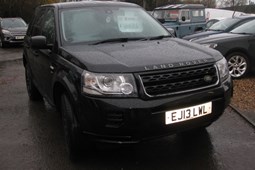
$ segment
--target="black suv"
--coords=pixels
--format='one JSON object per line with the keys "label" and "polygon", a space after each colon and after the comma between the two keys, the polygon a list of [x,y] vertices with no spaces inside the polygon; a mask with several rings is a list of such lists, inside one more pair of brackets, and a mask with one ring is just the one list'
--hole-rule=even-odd
{"label": "black suv", "polygon": [[25,21],[21,18],[0,18],[0,47],[4,48],[5,47],[9,44],[22,44],[24,40],[24,38],[26,34],[27,29],[27,25]]}
{"label": "black suv", "polygon": [[232,83],[224,57],[218,51],[183,40],[171,37],[170,33],[143,9],[134,4],[119,2],[86,2],[64,3],[45,5],[37,8],[34,18],[29,27],[25,40],[23,57],[26,74],[26,80],[28,93],[31,100],[38,100],[44,97],[51,104],[61,111],[64,130],[69,153],[72,155],[78,151],[80,145],[87,146],[93,141],[97,141],[113,143],[136,143],[143,140],[208,126],[220,116],[228,105],[232,94]]}

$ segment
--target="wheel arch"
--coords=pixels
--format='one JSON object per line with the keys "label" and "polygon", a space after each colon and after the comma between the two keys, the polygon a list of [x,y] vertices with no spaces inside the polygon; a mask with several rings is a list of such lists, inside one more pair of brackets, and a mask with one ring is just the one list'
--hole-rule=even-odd
{"label": "wheel arch", "polygon": [[248,53],[245,49],[241,48],[234,48],[226,52],[226,54],[224,56],[226,57],[232,53],[241,53],[245,54],[248,58],[249,60],[250,57]]}
{"label": "wheel arch", "polygon": [[72,106],[73,112],[74,115],[69,115],[72,116],[73,116],[74,123],[77,128],[79,126],[78,115],[78,111],[80,111],[76,109],[80,107],[76,106],[78,105],[77,98],[78,96],[74,95],[77,94],[74,90],[73,87],[71,87],[62,82],[58,81],[56,82],[55,82],[53,90],[53,98],[56,109],[62,114],[61,111],[61,97],[63,93],[65,93],[70,101]]}
{"label": "wheel arch", "polygon": [[58,111],[62,110],[60,109],[61,105],[60,107],[61,103],[61,94],[63,93],[67,93],[66,87],[59,82],[57,82],[54,84],[53,91],[53,97],[54,103]]}
{"label": "wheel arch", "polygon": [[78,95],[78,91],[76,87],[75,86],[74,80],[71,79],[66,72],[63,71],[59,72],[53,86],[52,97],[53,97],[53,101],[57,109],[60,111],[60,107],[61,95],[64,93],[66,93],[67,97],[69,97],[70,101],[73,106],[74,112],[77,113],[77,110],[74,109],[79,107],[75,107],[78,105],[78,100],[79,96]]}

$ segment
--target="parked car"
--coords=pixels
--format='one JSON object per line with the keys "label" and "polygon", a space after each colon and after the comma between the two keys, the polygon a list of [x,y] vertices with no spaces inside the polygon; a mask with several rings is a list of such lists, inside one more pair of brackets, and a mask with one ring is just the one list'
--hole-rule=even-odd
{"label": "parked car", "polygon": [[198,31],[201,31],[205,29],[206,22],[205,13],[205,7],[201,4],[176,4],[172,5],[167,5],[160,7],[155,8],[153,11],[152,15],[162,23],[166,28],[170,28],[174,29],[175,32],[177,37],[181,38],[186,35],[192,34]]}
{"label": "parked car", "polygon": [[195,40],[194,42],[213,48],[221,52],[226,58],[228,62],[228,66],[230,74],[233,78],[241,78],[248,74],[251,71],[255,71],[255,20],[246,23],[234,29],[229,33],[227,33],[217,34],[202,38]]}
{"label": "parked car", "polygon": [[25,35],[26,35],[27,27],[27,25],[25,21],[21,18],[0,18],[0,47],[4,48],[6,45],[11,44],[19,44],[23,43]]}
{"label": "parked car", "polygon": [[206,30],[202,32],[196,33],[192,35],[190,35],[183,37],[183,39],[191,41],[193,41],[199,38],[205,37],[210,35],[224,33],[229,32],[239,26],[245,23],[254,19],[255,19],[255,16],[237,16],[239,17],[229,18],[228,18],[221,20],[218,22],[214,24],[209,28]]}
{"label": "parked car", "polygon": [[68,150],[71,159],[78,152],[80,145],[90,147],[90,142],[104,142],[120,144],[130,144],[153,138],[191,130],[204,128],[208,126],[220,116],[228,105],[232,94],[232,82],[228,72],[226,60],[218,51],[211,49],[206,49],[202,46],[173,37],[168,31],[143,9],[135,4],[119,2],[84,2],[64,3],[45,5],[37,8],[34,18],[29,26],[24,45],[23,61],[25,68],[26,81],[28,94],[31,100],[39,100],[43,97],[52,105],[62,112],[63,127]]}

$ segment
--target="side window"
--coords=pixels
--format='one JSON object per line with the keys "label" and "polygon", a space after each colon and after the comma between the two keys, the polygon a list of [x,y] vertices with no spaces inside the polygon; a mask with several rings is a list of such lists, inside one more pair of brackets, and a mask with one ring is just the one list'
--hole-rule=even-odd
{"label": "side window", "polygon": [[36,14],[34,20],[32,24],[33,24],[33,27],[31,29],[31,36],[34,36],[41,35],[42,31],[42,25],[44,17],[45,11],[45,9],[38,9],[38,11],[36,11]]}
{"label": "side window", "polygon": [[[180,18],[181,16],[180,21],[183,22],[190,22],[190,11],[188,10],[181,10],[181,14]],[[185,17],[185,21],[182,21],[183,17]]]}
{"label": "side window", "polygon": [[202,10],[192,10],[192,16],[195,17],[203,17],[204,15],[204,11]]}
{"label": "side window", "polygon": [[47,9],[43,8],[45,9],[41,9],[36,12],[36,15],[33,23],[33,27],[31,29],[31,36],[36,36],[41,35],[45,36],[47,40],[47,44],[52,44],[54,43],[55,33],[55,26],[54,13],[53,9]]}
{"label": "side window", "polygon": [[42,24],[42,30],[41,35],[45,36],[47,40],[47,44],[52,44],[54,43],[55,35],[55,26],[54,13],[53,9],[48,9],[50,10],[47,10],[44,16],[45,19],[44,20]]}

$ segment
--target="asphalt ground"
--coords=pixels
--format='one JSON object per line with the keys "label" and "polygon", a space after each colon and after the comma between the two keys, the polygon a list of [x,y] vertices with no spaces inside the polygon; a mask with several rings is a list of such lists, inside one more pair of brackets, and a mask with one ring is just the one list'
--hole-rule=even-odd
{"label": "asphalt ground", "polygon": [[251,111],[246,111],[244,110],[242,111],[233,105],[230,105],[230,107],[234,110],[244,119],[252,126],[255,128],[255,110]]}

